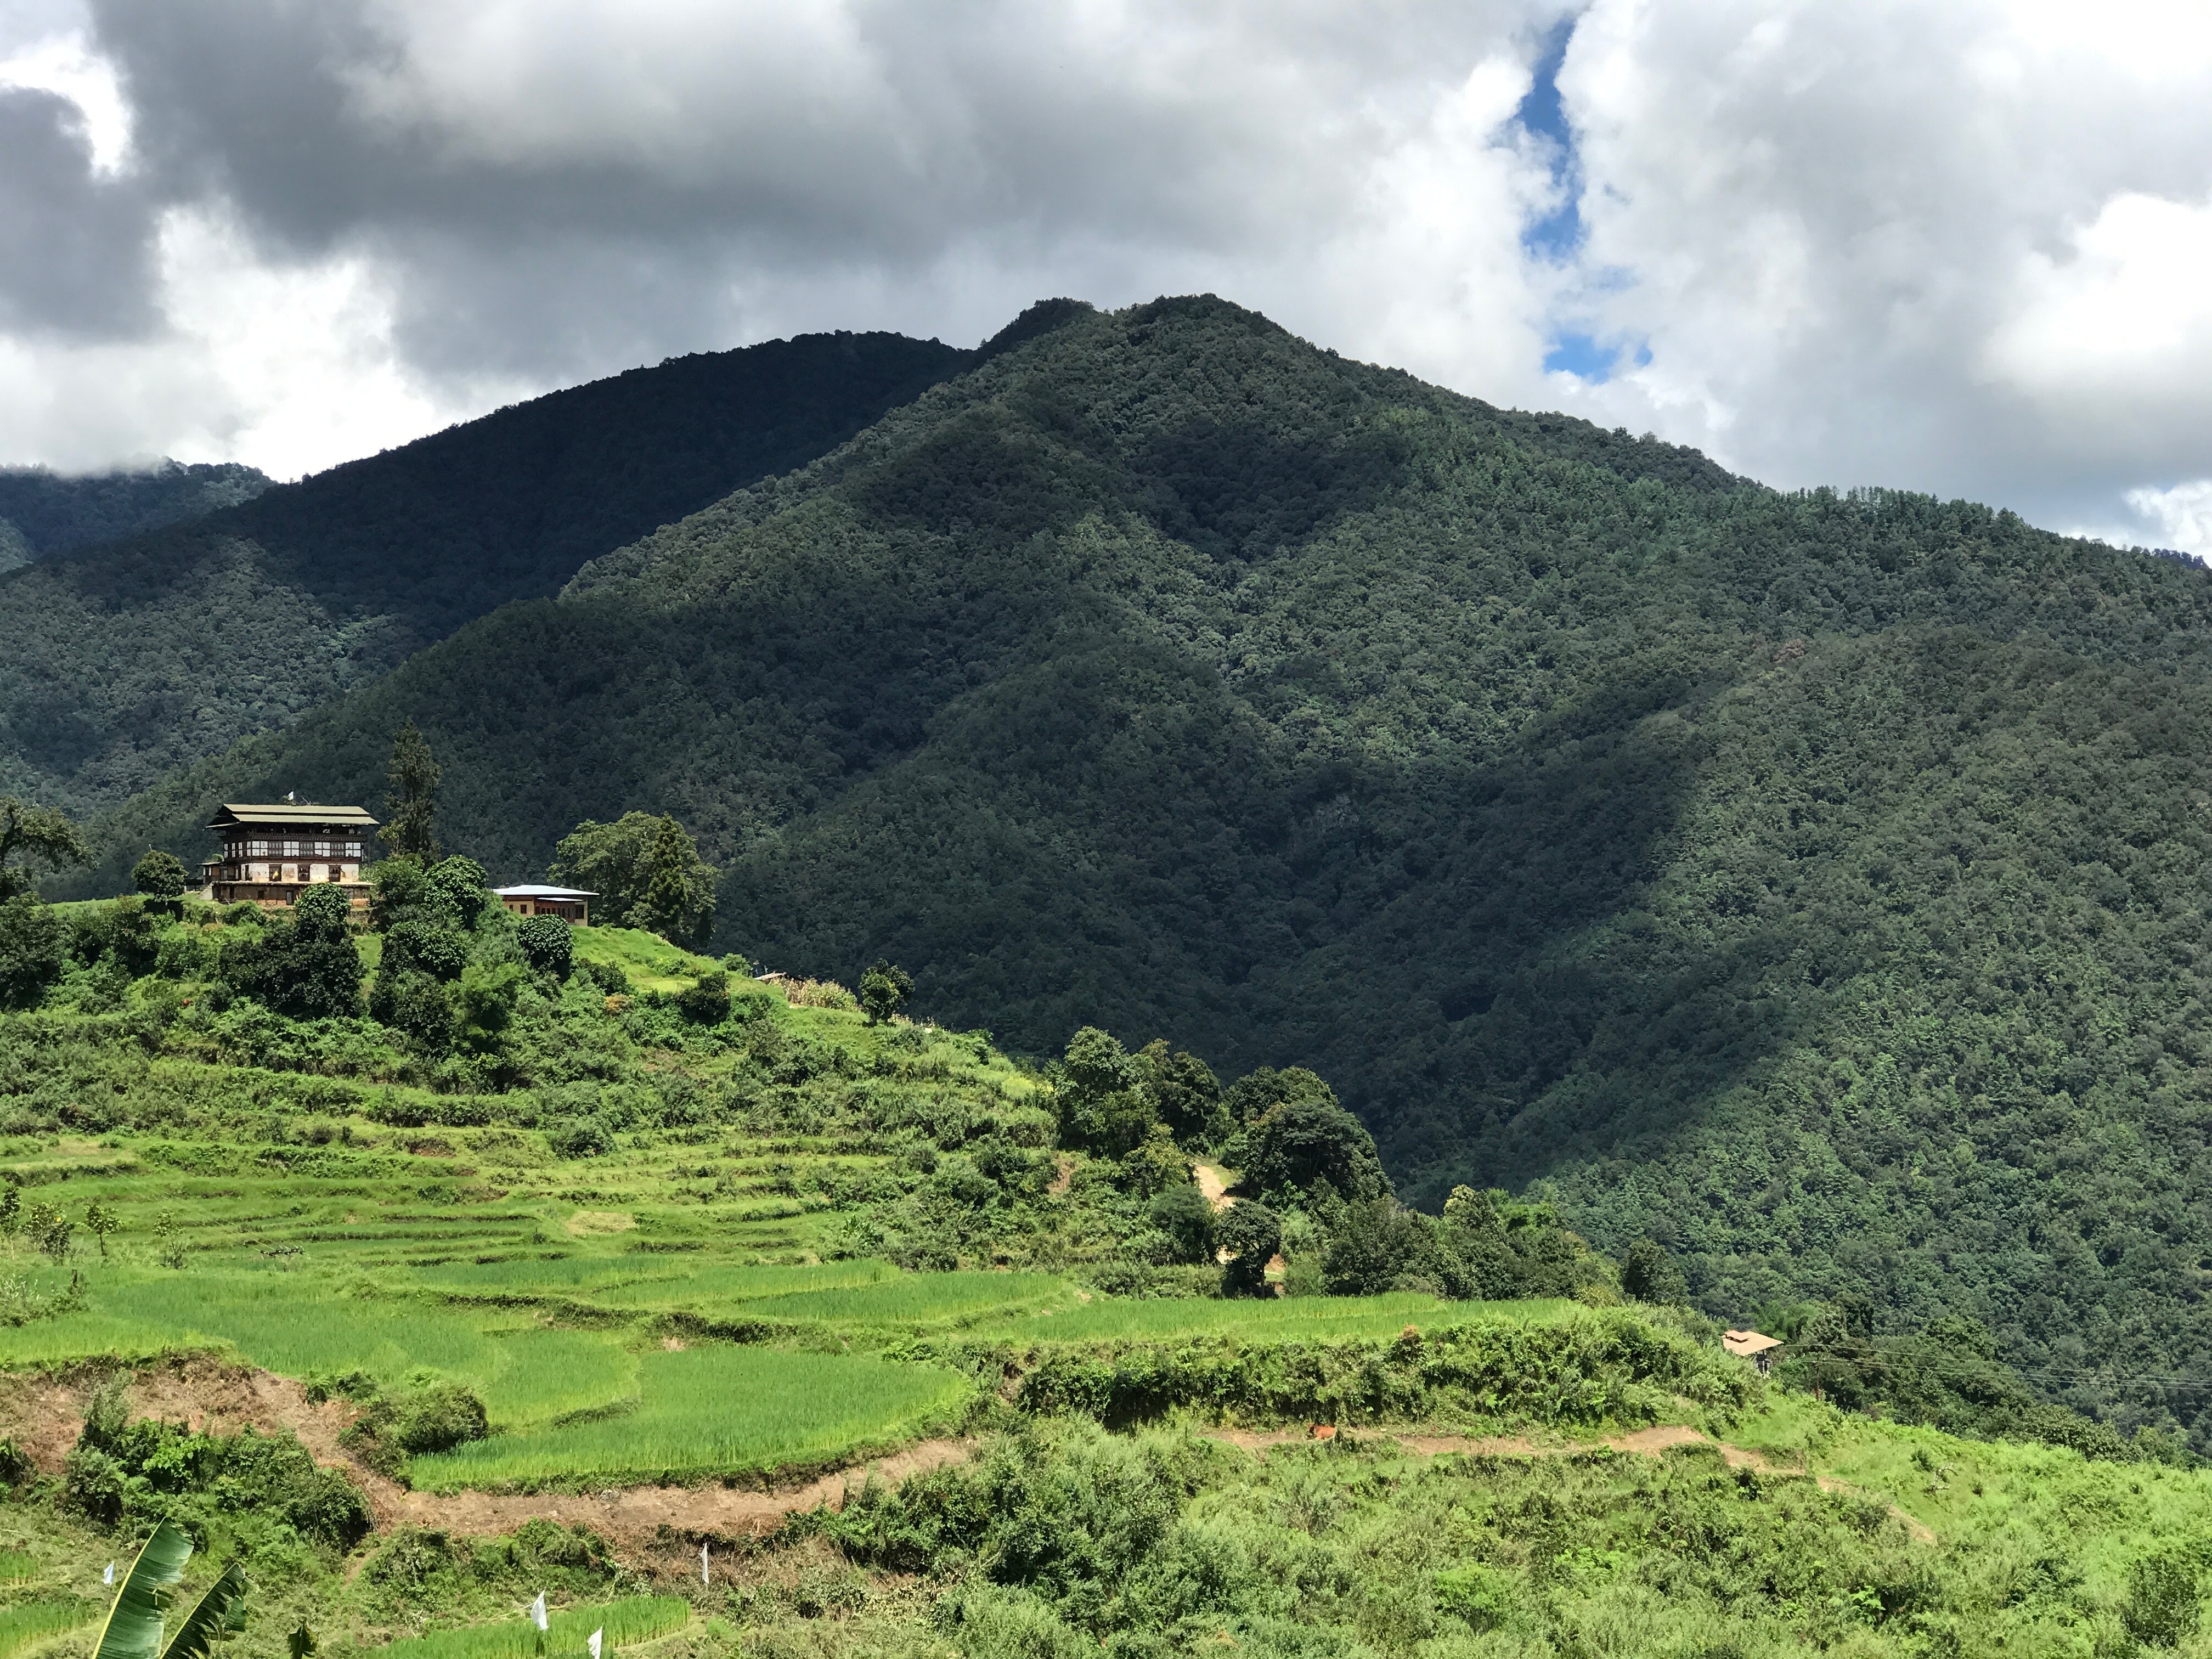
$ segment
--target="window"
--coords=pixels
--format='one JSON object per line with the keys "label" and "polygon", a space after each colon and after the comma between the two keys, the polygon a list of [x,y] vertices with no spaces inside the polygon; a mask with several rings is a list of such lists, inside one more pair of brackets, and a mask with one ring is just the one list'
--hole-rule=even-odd
{"label": "window", "polygon": [[302,883],[311,882],[313,878],[312,867],[305,863],[298,866],[297,878]]}
{"label": "window", "polygon": [[341,882],[343,878],[344,872],[342,866],[334,864],[328,866],[327,880],[333,883]]}

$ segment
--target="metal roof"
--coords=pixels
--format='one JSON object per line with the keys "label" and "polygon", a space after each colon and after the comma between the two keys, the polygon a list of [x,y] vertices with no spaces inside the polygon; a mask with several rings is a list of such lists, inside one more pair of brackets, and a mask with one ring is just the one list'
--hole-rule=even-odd
{"label": "metal roof", "polygon": [[217,815],[207,827],[211,829],[224,828],[234,823],[263,823],[302,824],[329,823],[375,827],[379,822],[360,807],[307,803],[283,802],[270,804],[222,804]]}
{"label": "metal roof", "polygon": [[502,897],[528,897],[554,899],[585,899],[599,896],[597,892],[539,884],[517,884],[493,889],[494,895]]}
{"label": "metal roof", "polygon": [[1747,1357],[1784,1345],[1778,1340],[1755,1331],[1730,1329],[1724,1331],[1722,1340],[1723,1347],[1729,1352],[1741,1357]]}

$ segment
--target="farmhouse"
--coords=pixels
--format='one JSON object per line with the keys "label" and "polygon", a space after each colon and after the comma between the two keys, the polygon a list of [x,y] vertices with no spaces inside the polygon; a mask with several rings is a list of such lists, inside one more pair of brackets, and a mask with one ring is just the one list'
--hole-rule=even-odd
{"label": "farmhouse", "polygon": [[598,895],[593,891],[537,884],[521,884],[494,889],[494,894],[508,910],[522,915],[558,915],[578,926],[588,926],[588,901]]}
{"label": "farmhouse", "polygon": [[356,908],[367,905],[371,890],[360,878],[369,837],[379,822],[359,807],[288,801],[271,804],[224,804],[207,826],[222,842],[221,855],[204,863],[202,896],[220,904],[248,900],[266,906],[289,905],[309,884],[338,883]]}
{"label": "farmhouse", "polygon": [[1780,1340],[1753,1330],[1729,1329],[1723,1332],[1722,1340],[1724,1349],[1733,1355],[1749,1359],[1759,1372],[1765,1374],[1770,1370],[1774,1351],[1784,1346]]}

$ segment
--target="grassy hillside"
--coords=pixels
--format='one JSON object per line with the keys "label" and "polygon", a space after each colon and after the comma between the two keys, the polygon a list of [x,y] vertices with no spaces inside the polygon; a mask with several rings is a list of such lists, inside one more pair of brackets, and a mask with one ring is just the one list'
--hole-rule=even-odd
{"label": "grassy hillside", "polygon": [[253,468],[234,464],[185,465],[166,461],[149,468],[68,476],[34,467],[0,467],[0,573],[46,556],[191,519],[251,499],[269,487],[270,480]]}
{"label": "grassy hillside", "polygon": [[2128,1422],[2203,1417],[2195,1376],[2212,1358],[2212,1216],[2203,1185],[2212,1053],[2202,940],[2212,778],[2212,583],[2199,567],[2037,532],[2006,513],[1891,493],[1785,495],[1727,477],[1693,454],[1555,417],[1508,413],[1312,349],[1249,312],[1208,299],[1079,313],[917,400],[805,471],[740,495],[586,568],[558,599],[507,606],[355,696],[143,796],[107,828],[118,848],[186,842],[208,800],[295,785],[326,799],[374,799],[390,731],[416,718],[447,766],[447,836],[514,879],[538,875],[558,834],[641,802],[678,814],[724,870],[719,940],[786,969],[848,975],[880,951],[912,969],[937,1016],[1051,1053],[1085,1020],[1187,1043],[1223,1068],[1313,1064],[1367,1118],[1402,1185],[1432,1205],[1455,1182],[1536,1188],[1609,1249],[1650,1235],[1680,1253],[1705,1306],[1737,1313],[1775,1298],[1865,1292],[1900,1322],[1970,1314],[2062,1396]]}
{"label": "grassy hillside", "polygon": [[973,358],[973,354],[896,335],[837,333],[685,357],[540,398],[180,525],[51,559],[0,580],[0,789],[79,810],[117,803],[169,769],[290,721],[506,601],[555,592],[581,564],[757,479],[805,463]]}
{"label": "grassy hillside", "polygon": [[[2021,1437],[1966,1440],[1843,1412],[1753,1374],[1693,1311],[1624,1302],[1613,1267],[1584,1256],[1571,1297],[1451,1301],[1427,1292],[1221,1297],[1218,1266],[1163,1261],[1156,1192],[1188,1185],[1188,1151],[1156,1135],[1119,1158],[1060,1143],[1085,1071],[1017,1065],[981,1033],[865,1019],[819,984],[786,997],[744,981],[718,1011],[683,1000],[726,969],[629,929],[578,930],[574,973],[535,972],[496,1040],[442,1051],[368,1018],[286,1017],[236,994],[223,963],[284,920],[124,903],[65,907],[72,963],[34,1011],[0,1014],[0,1659],[87,1659],[109,1595],[100,1573],[165,1518],[195,1541],[180,1606],[234,1563],[252,1584],[233,1659],[276,1659],[308,1644],[335,1659],[580,1659],[586,1637],[654,1659],[792,1654],[1146,1656],[1233,1646],[1264,1655],[1851,1654],[2204,1652],[2200,1588],[2212,1549],[2212,1474],[2166,1441],[2087,1436],[2094,1457]],[[1953,1375],[1955,1336],[1931,1328],[1916,1349],[1857,1340],[1845,1308],[1814,1313],[1792,1345],[1811,1364],[1840,1314],[1859,1404],[1886,1410],[1885,1371],[1932,1400]],[[1332,1199],[1279,1194],[1289,1291]],[[514,937],[495,907],[474,923],[464,992]],[[552,1614],[541,1643],[521,1613],[541,1593]],[[1974,1389],[2018,1389],[1980,1358]],[[423,943],[385,934],[386,964]]]}

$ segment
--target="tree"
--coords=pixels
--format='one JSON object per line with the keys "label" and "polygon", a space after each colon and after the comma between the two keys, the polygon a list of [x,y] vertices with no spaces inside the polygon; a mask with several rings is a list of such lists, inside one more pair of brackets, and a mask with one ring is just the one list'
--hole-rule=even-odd
{"label": "tree", "polygon": [[574,937],[570,923],[561,916],[540,915],[529,917],[521,922],[516,931],[516,944],[532,969],[563,981],[569,976],[573,963]]}
{"label": "tree", "polygon": [[1177,1260],[1194,1264],[1212,1261],[1215,1247],[1216,1215],[1211,1203],[1194,1184],[1187,1180],[1167,1187],[1152,1199],[1148,1213],[1152,1224],[1169,1237]]}
{"label": "tree", "polygon": [[21,1007],[34,1006],[67,967],[70,930],[52,910],[31,893],[21,893],[0,902],[0,1006]]}
{"label": "tree", "polygon": [[464,969],[453,994],[458,1035],[463,1044],[479,1054],[491,1054],[501,1047],[515,1012],[526,971],[513,962],[493,964],[471,963]]}
{"label": "tree", "polygon": [[1391,1188],[1369,1131],[1322,1085],[1325,1097],[1305,1092],[1272,1108],[1250,1131],[1243,1187],[1255,1193],[1311,1192],[1323,1181],[1344,1199],[1364,1200],[1389,1195]]}
{"label": "tree", "polygon": [[132,878],[136,890],[149,897],[164,900],[179,899],[189,888],[188,872],[181,861],[166,849],[149,849],[133,868]]}
{"label": "tree", "polygon": [[428,885],[437,901],[449,912],[455,925],[465,931],[474,932],[493,901],[486,872],[482,866],[466,856],[455,855],[446,858],[428,871]]}
{"label": "tree", "polygon": [[1215,1237],[1218,1246],[1231,1255],[1224,1268],[1222,1292],[1224,1296],[1257,1296],[1266,1292],[1265,1268],[1281,1247],[1281,1222],[1275,1212],[1252,1200],[1237,1201],[1216,1218]]}
{"label": "tree", "polygon": [[1145,1143],[1157,1121],[1143,1071],[1112,1035],[1095,1027],[1084,1027],[1070,1039],[1063,1057],[1068,1081],[1054,1096],[1062,1144],[1119,1159]]}
{"label": "tree", "polygon": [[695,846],[675,819],[633,811],[611,824],[586,820],[558,843],[548,875],[549,881],[594,892],[596,915],[601,925],[641,927],[681,944],[702,934],[712,923],[717,871],[700,859]]}
{"label": "tree", "polygon": [[1634,1242],[1622,1258],[1620,1280],[1622,1292],[1635,1302],[1656,1304],[1673,1304],[1686,1301],[1688,1290],[1681,1271],[1661,1245],[1648,1238]]}
{"label": "tree", "polygon": [[95,1200],[88,1205],[84,1224],[96,1237],[100,1255],[104,1258],[108,1255],[107,1240],[118,1228],[119,1223],[112,1210]]}
{"label": "tree", "polygon": [[857,994],[869,1024],[887,1024],[914,990],[913,980],[902,969],[880,957],[860,976]]}
{"label": "tree", "polygon": [[1170,1052],[1164,1040],[1155,1040],[1136,1057],[1146,1072],[1148,1084],[1159,1115],[1180,1140],[1194,1143],[1224,1138],[1233,1127],[1223,1108],[1221,1085],[1205,1060],[1186,1052]]}
{"label": "tree", "polygon": [[77,830],[64,815],[52,809],[34,806],[9,795],[0,795],[0,902],[32,891],[35,881],[30,866],[34,861],[53,871],[90,863],[93,854]]}
{"label": "tree", "polygon": [[702,973],[692,986],[678,994],[674,1000],[678,1012],[689,1021],[703,1025],[719,1024],[728,1017],[731,1003],[727,971],[717,969]]}
{"label": "tree", "polygon": [[225,943],[219,959],[218,975],[236,994],[252,998],[276,1012],[302,1019],[357,1015],[364,969],[348,928],[350,907],[343,890],[334,884],[307,888],[289,915],[275,915],[265,921],[258,937],[247,936]]}
{"label": "tree", "polygon": [[388,769],[388,791],[386,801],[386,821],[379,837],[391,852],[434,862],[440,856],[434,821],[441,772],[421,732],[410,720],[394,734]]}

